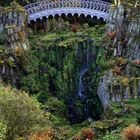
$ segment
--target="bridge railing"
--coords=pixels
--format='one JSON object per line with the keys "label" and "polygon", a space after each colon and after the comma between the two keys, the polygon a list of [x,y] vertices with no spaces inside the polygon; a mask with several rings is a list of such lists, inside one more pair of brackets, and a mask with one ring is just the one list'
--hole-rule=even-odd
{"label": "bridge railing", "polygon": [[26,6],[25,7],[25,8],[27,11],[29,15],[33,13],[45,10],[49,10],[57,8],[70,8],[68,7],[77,8],[85,8],[89,9],[98,10],[103,12],[108,13],[110,8],[110,3],[105,2],[100,0],[57,0],[54,2],[49,2],[48,0],[44,0],[42,1],[30,4]]}

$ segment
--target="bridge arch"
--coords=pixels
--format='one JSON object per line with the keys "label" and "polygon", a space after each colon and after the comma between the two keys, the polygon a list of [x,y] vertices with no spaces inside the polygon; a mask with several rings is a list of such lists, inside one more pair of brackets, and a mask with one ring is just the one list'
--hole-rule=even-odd
{"label": "bridge arch", "polygon": [[[71,17],[75,15],[76,14],[78,13],[73,14],[73,15],[70,13],[69,12],[66,16],[65,13],[63,13],[60,15],[56,14],[55,16],[49,15],[48,17],[44,16],[40,18],[39,16],[38,18],[34,20],[35,19],[30,20],[29,24],[34,23],[38,21],[43,21],[48,19],[57,18],[64,16],[67,17],[71,16]],[[103,21],[105,20],[101,17],[93,16],[92,18],[91,15],[86,15],[86,16],[83,14],[78,15],[80,14],[77,15],[82,18],[83,15],[83,18],[87,18],[101,21]]]}
{"label": "bridge arch", "polygon": [[78,14],[78,16],[83,15],[84,15],[86,18],[89,14],[91,17],[92,18],[96,16],[98,19],[100,18],[104,20],[104,21],[107,19],[110,7],[110,3],[105,2],[100,0],[58,0],[54,2],[49,2],[49,0],[44,0],[42,1],[30,4],[25,6],[25,8],[27,11],[29,15],[28,23],[29,22],[33,20],[36,21],[39,17],[42,21],[43,17],[49,18],[47,17],[51,16],[54,17],[57,15],[62,16],[60,15],[64,14],[67,16],[69,13],[73,15],[76,14]]}

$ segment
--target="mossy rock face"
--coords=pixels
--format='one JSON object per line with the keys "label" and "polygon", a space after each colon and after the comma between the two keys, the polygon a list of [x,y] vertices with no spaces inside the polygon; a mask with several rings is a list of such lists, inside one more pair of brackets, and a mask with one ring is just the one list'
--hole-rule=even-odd
{"label": "mossy rock face", "polygon": [[105,119],[113,119],[115,117],[114,110],[110,108],[109,109],[105,111],[102,115],[102,118]]}
{"label": "mossy rock face", "polygon": [[134,64],[136,65],[132,64],[131,65],[131,69],[130,70],[132,74],[132,75],[138,77],[136,76],[140,76],[140,69],[139,71],[140,67],[140,64]]}
{"label": "mossy rock face", "polygon": [[[1,27],[0,34],[2,34],[2,36],[0,36],[0,40],[4,40],[2,41],[5,42],[5,47],[15,49],[17,47],[24,47],[25,45],[21,45],[25,43],[26,43],[26,46],[29,46],[28,45],[26,24],[27,26],[27,15],[26,10],[14,1],[14,3],[13,1],[9,7],[1,8],[0,11],[2,11],[0,15],[1,21]],[[29,48],[27,47],[25,47],[25,48]]]}
{"label": "mossy rock face", "polygon": [[20,30],[18,33],[19,36],[22,42],[25,42],[26,38],[26,34],[24,30]]}
{"label": "mossy rock face", "polygon": [[130,113],[128,114],[132,113],[130,114],[136,114],[137,108],[135,106],[127,104],[126,105],[125,103],[124,108],[125,113]]}
{"label": "mossy rock face", "polygon": [[14,29],[18,27],[15,25],[8,25],[10,26],[5,26],[5,29]]}
{"label": "mossy rock face", "polygon": [[116,103],[112,102],[111,104],[111,108],[113,113],[112,112],[113,115],[111,116],[116,117],[120,117],[123,113],[123,109],[120,103]]}
{"label": "mossy rock face", "polygon": [[0,10],[1,13],[8,13],[12,11],[20,12],[23,13],[27,14],[26,10],[21,6],[17,3],[15,2],[17,1],[13,1],[10,5],[10,6],[5,8],[1,7]]}
{"label": "mossy rock face", "polygon": [[105,132],[110,131],[117,128],[118,127],[123,124],[123,121],[119,121],[118,119],[114,119],[110,120],[104,120],[93,122],[90,126],[95,129],[96,132],[97,130],[97,133],[102,134],[107,133]]}

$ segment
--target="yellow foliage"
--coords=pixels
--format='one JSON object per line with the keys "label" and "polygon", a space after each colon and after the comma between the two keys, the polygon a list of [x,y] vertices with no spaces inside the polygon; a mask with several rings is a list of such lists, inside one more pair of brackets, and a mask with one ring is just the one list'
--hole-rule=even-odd
{"label": "yellow foliage", "polygon": [[26,40],[26,33],[24,31],[20,30],[18,33],[18,34],[20,38],[23,42]]}
{"label": "yellow foliage", "polygon": [[23,53],[23,49],[20,47],[16,47],[15,52],[17,56],[21,56]]}
{"label": "yellow foliage", "polygon": [[117,75],[122,75],[121,67],[116,66],[115,69],[116,76]]}
{"label": "yellow foliage", "polygon": [[4,62],[4,61],[0,59],[0,64],[1,66]]}
{"label": "yellow foliage", "polygon": [[130,81],[128,77],[122,77],[120,81],[120,83],[124,85],[128,85]]}
{"label": "yellow foliage", "polygon": [[126,62],[127,61],[123,58],[121,57],[120,56],[117,60],[118,65],[124,65]]}

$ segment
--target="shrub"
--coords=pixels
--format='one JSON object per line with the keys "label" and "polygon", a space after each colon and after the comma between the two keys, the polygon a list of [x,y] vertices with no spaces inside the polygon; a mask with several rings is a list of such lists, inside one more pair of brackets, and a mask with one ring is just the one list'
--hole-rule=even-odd
{"label": "shrub", "polygon": [[44,115],[40,108],[40,105],[35,98],[31,97],[29,97],[26,93],[15,90],[17,89],[13,89],[10,87],[5,87],[0,84],[0,120],[2,120],[6,125],[7,126],[6,133],[7,140],[12,140],[17,136],[15,135],[23,136],[27,135],[32,129],[42,123],[43,124],[42,120],[44,119]]}
{"label": "shrub", "polygon": [[58,116],[59,117],[64,117],[66,113],[66,107],[63,101],[59,100],[60,99],[53,97],[48,98],[48,101],[45,103],[44,108],[44,109],[49,111],[50,112],[54,115]]}
{"label": "shrub", "polygon": [[114,134],[112,133],[108,133],[103,136],[101,136],[101,140],[122,140],[121,137],[122,136],[120,136],[115,133]]}
{"label": "shrub", "polygon": [[125,86],[129,85],[130,80],[129,79],[126,75],[125,77],[120,78],[119,82],[123,85],[127,85]]}
{"label": "shrub", "polygon": [[112,39],[114,39],[116,35],[116,33],[114,32],[108,32],[107,35]]}
{"label": "shrub", "polygon": [[37,132],[33,134],[31,136],[30,135],[28,139],[31,140],[52,140],[54,136],[53,133],[52,129],[49,129],[43,132]]}
{"label": "shrub", "polygon": [[[137,122],[140,126],[140,116],[138,116],[137,118]],[[138,110],[139,111],[140,113],[140,110]]]}
{"label": "shrub", "polygon": [[80,134],[78,134],[74,136],[73,140],[81,140],[82,139]]}
{"label": "shrub", "polygon": [[78,33],[79,28],[77,24],[73,24],[71,27],[71,31],[76,33],[77,31]]}
{"label": "shrub", "polygon": [[23,48],[19,47],[16,47],[15,52],[16,56],[22,56],[24,52]]}
{"label": "shrub", "polygon": [[126,128],[122,131],[122,135],[125,139],[130,140],[136,140],[140,138],[140,127],[133,124],[130,125],[130,126]]}
{"label": "shrub", "polygon": [[135,60],[131,62],[132,64],[139,65],[140,63],[140,61],[139,60]]}
{"label": "shrub", "polygon": [[116,75],[121,76],[122,74],[122,72],[121,67],[116,66],[115,69],[115,71]]}
{"label": "shrub", "polygon": [[0,120],[0,139],[4,139],[6,132],[6,125],[2,122]]}
{"label": "shrub", "polygon": [[82,136],[85,138],[91,139],[94,135],[94,133],[92,129],[90,128],[84,128],[82,131]]}
{"label": "shrub", "polygon": [[122,57],[118,57],[117,60],[117,65],[121,65],[120,66],[125,64],[126,62],[126,60]]}

